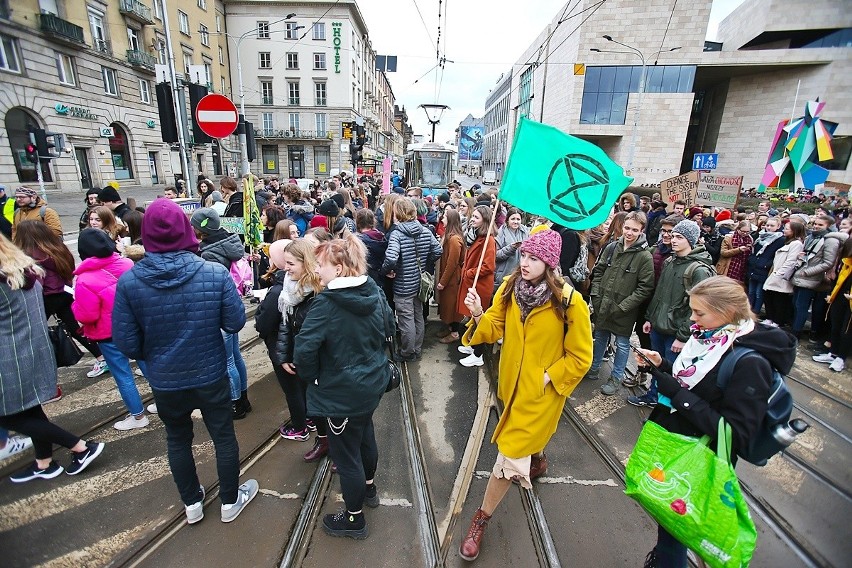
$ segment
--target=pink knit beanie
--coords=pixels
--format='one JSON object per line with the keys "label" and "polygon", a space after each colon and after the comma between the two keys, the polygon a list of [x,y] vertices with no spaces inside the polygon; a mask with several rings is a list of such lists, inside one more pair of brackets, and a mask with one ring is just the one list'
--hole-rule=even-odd
{"label": "pink knit beanie", "polygon": [[520,251],[538,258],[554,270],[559,264],[562,244],[562,239],[559,233],[550,229],[537,232],[524,241],[520,248]]}

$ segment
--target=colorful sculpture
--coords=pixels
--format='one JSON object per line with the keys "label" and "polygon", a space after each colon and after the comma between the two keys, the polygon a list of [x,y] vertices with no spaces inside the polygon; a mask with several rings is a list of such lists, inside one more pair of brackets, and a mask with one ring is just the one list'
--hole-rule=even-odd
{"label": "colorful sculpture", "polygon": [[833,159],[833,152],[831,148],[831,137],[839,124],[820,119],[820,115],[826,104],[818,100],[806,102],[804,116],[791,121],[786,119],[779,122],[773,140],[771,149],[758,192],[763,193],[768,188],[790,190],[802,187],[813,190],[828,179],[829,171],[816,163]]}

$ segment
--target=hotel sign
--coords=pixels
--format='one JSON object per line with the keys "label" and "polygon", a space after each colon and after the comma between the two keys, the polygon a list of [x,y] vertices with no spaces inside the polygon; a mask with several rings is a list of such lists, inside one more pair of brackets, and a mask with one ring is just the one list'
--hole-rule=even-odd
{"label": "hotel sign", "polygon": [[341,30],[342,32],[342,23],[338,22],[332,22],[333,34],[334,62],[335,73],[340,73],[340,65],[341,61],[340,54],[342,39]]}

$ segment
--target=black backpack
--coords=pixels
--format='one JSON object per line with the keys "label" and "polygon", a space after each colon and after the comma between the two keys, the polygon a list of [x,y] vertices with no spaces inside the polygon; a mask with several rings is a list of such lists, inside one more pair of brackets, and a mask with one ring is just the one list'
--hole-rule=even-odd
{"label": "black backpack", "polygon": [[[775,438],[773,431],[779,424],[788,424],[793,408],[793,397],[787,386],[783,376],[778,370],[772,367],[772,377],[766,413],[763,418],[761,425],[751,440],[748,448],[739,448],[738,455],[747,461],[755,465],[764,466],[769,458],[787,448]],[[717,376],[717,386],[724,391],[732,375],[737,362],[745,357],[763,356],[749,347],[733,346],[731,352],[721,363]]]}

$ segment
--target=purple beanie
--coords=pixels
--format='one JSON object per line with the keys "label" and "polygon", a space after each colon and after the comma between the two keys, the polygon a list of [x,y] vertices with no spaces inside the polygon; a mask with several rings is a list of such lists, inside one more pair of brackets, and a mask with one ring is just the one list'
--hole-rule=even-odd
{"label": "purple beanie", "polygon": [[536,257],[540,259],[552,269],[555,269],[559,265],[562,243],[562,239],[558,232],[549,229],[536,232],[523,242],[520,248],[520,251]]}
{"label": "purple beanie", "polygon": [[142,242],[146,252],[161,253],[186,250],[194,253],[198,251],[199,244],[187,215],[177,204],[167,198],[158,198],[146,208],[143,218],[141,234]]}

